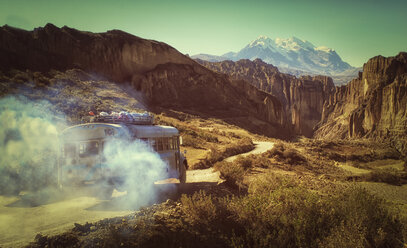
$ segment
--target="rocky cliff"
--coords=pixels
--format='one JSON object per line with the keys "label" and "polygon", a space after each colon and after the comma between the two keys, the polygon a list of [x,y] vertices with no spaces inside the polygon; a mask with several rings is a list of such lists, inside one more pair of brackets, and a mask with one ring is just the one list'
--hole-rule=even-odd
{"label": "rocky cliff", "polygon": [[249,82],[254,86],[274,96],[280,101],[285,113],[286,122],[291,125],[297,134],[304,135],[310,137],[313,135],[313,130],[316,124],[320,122],[325,102],[331,98],[334,92],[335,88],[331,78],[323,76],[313,76],[315,77],[306,76],[298,78],[288,74],[280,73],[278,69],[272,65],[265,63],[259,59],[252,61],[246,59],[235,62],[231,61],[215,62],[209,62],[201,60],[197,60],[199,63],[212,70],[230,75],[234,79],[244,80]]}
{"label": "rocky cliff", "polygon": [[398,150],[407,154],[407,53],[403,52],[396,56],[387,58],[380,56],[375,57],[369,60],[363,67],[363,72],[359,73],[359,77],[353,80],[346,85],[337,88],[335,94],[324,106],[322,121],[318,129],[314,135],[318,138],[343,138],[347,137],[351,138],[358,137],[378,138],[389,139]]}
{"label": "rocky cliff", "polygon": [[173,48],[164,43],[151,40],[146,40],[118,30],[112,30],[105,33],[97,33],[85,32],[70,28],[65,26],[60,28],[48,23],[45,27],[36,28],[32,31],[27,31],[7,26],[1,27],[0,32],[0,65],[2,69],[22,68],[37,71],[47,71],[51,69],[65,70],[74,68],[92,72],[101,73],[113,80],[121,82],[131,79],[131,76],[136,73],[142,73],[153,69],[159,64],[171,63],[190,64],[195,63],[190,59],[183,55]]}
{"label": "rocky cliff", "polygon": [[[77,69],[122,84],[130,85],[138,91],[143,93],[149,107],[155,109],[163,108],[204,113],[208,116],[215,115],[220,118],[226,118],[230,121],[242,125],[254,131],[262,131],[266,134],[283,137],[291,132],[285,124],[282,107],[276,98],[257,89],[244,81],[236,82],[223,75],[214,72],[200,65],[186,56],[164,43],[140,38],[121,31],[115,30],[104,33],[93,33],[80,31],[67,27],[59,28],[49,23],[45,27],[27,31],[6,26],[0,27],[0,71],[6,72],[14,69],[47,72],[54,69],[62,71]],[[251,119],[257,121],[247,122]]]}

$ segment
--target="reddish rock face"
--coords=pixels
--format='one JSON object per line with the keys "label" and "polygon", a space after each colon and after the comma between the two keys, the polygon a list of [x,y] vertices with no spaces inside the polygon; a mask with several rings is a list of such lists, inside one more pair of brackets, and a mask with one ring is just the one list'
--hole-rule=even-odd
{"label": "reddish rock face", "polygon": [[311,77],[309,76],[297,78],[291,75],[280,73],[276,67],[265,63],[259,59],[253,61],[247,60],[242,60],[235,62],[230,61],[216,62],[210,62],[197,60],[199,63],[212,70],[230,75],[234,79],[246,80],[256,87],[274,96],[280,101],[285,114],[285,122],[292,127],[296,134],[304,135],[310,137],[313,135],[313,130],[316,125],[321,119],[324,104],[332,98],[335,88],[331,78],[323,76],[317,76]]}
{"label": "reddish rock face", "polygon": [[337,88],[332,102],[327,102],[324,107],[323,121],[314,135],[318,138],[359,137],[376,137],[390,139],[399,150],[407,154],[407,53],[401,53],[394,57],[385,58],[381,56],[374,57],[365,64],[359,78],[353,80],[345,86]]}
{"label": "reddish rock face", "polygon": [[[13,69],[40,71],[46,72],[53,69],[64,70],[75,68],[112,80],[120,84],[130,84],[137,90],[142,92],[150,107],[167,108],[192,111],[197,111],[222,118],[237,117],[241,118],[252,130],[277,137],[286,137],[291,133],[289,128],[285,123],[284,111],[277,98],[259,90],[244,81],[234,81],[225,76],[214,72],[200,65],[191,59],[164,43],[140,38],[121,31],[115,30],[104,33],[93,33],[80,31],[66,27],[60,28],[48,23],[45,27],[29,31],[22,30],[6,26],[0,27],[0,70],[5,71]],[[252,119],[261,124],[252,126]]]}
{"label": "reddish rock face", "polygon": [[48,23],[45,27],[27,31],[6,26],[1,27],[0,32],[0,46],[1,52],[0,62],[1,68],[6,69],[19,68],[30,69],[34,71],[47,71],[51,69],[65,70],[75,68],[90,72],[102,73],[104,76],[108,76],[113,80],[121,82],[129,80],[134,73],[142,73],[153,69],[159,64],[171,63],[190,64],[195,63],[190,59],[183,55],[173,48],[164,43],[140,38],[121,31],[115,30],[109,31],[105,33],[93,33],[80,31],[66,27],[60,28]]}

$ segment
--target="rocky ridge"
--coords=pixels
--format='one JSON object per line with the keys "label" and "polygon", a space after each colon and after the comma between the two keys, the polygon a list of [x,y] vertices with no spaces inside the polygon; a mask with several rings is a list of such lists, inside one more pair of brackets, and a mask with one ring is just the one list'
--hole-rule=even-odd
{"label": "rocky ridge", "polygon": [[406,155],[407,153],[407,53],[402,52],[396,56],[387,58],[380,56],[374,57],[364,64],[362,73],[359,73],[359,77],[353,80],[346,85],[337,88],[333,97],[324,104],[322,120],[314,136],[320,138],[361,138],[359,137],[389,139],[398,150]]}
{"label": "rocky ridge", "polygon": [[[219,118],[228,118],[235,124],[239,124],[250,130],[262,130],[265,134],[283,137],[291,133],[284,123],[283,110],[275,97],[258,90],[245,82],[234,82],[224,75],[216,73],[202,66],[165,43],[140,38],[118,30],[112,30],[105,33],[94,33],[81,31],[66,27],[59,28],[48,23],[45,27],[36,28],[32,32],[7,26],[0,27],[0,71],[7,72],[15,70],[28,70],[46,73],[52,70],[64,71],[73,69],[77,69],[122,85],[129,85],[134,89],[143,94],[147,106],[152,110],[162,108],[204,113],[208,116],[215,116]],[[255,125],[247,120],[251,118],[257,120]]]}
{"label": "rocky ridge", "polygon": [[298,134],[304,135],[310,137],[313,135],[313,130],[315,125],[320,122],[325,102],[329,100],[333,95],[335,88],[331,78],[324,76],[304,76],[298,78],[288,74],[280,73],[277,67],[266,63],[259,59],[252,61],[245,59],[235,62],[231,61],[213,62],[209,62],[201,60],[195,60],[199,63],[212,70],[230,75],[233,79],[240,80],[244,80],[263,91],[269,93],[277,98],[280,102],[285,113],[286,123],[292,126],[294,131]]}

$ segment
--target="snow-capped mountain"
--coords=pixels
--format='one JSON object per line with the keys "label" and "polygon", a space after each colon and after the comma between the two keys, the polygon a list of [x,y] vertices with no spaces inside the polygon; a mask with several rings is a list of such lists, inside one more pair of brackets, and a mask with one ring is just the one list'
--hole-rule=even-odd
{"label": "snow-capped mountain", "polygon": [[311,42],[294,37],[286,39],[276,38],[275,40],[265,36],[260,36],[238,52],[230,52],[220,56],[215,56],[207,55],[207,53],[203,59],[199,54],[191,57],[211,61],[217,61],[224,60],[224,58],[235,61],[242,59],[248,59],[252,60],[259,58],[268,63],[278,67],[280,71],[284,72],[297,71],[302,71],[306,74],[315,74],[334,75],[355,69],[347,63],[343,61],[334,50],[323,46],[315,47]]}

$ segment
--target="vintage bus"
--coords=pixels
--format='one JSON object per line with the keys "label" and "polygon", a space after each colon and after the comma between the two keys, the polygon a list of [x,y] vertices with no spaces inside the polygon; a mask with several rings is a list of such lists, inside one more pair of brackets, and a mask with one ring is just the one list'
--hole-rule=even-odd
{"label": "vintage bus", "polygon": [[[185,183],[186,179],[186,170],[188,166],[187,161],[183,153],[180,152],[180,135],[177,129],[169,126],[153,125],[153,117],[148,114],[127,114],[123,115],[109,115],[99,116],[92,122],[73,126],[65,129],[60,135],[61,145],[61,156],[59,160],[58,171],[58,182],[61,187],[68,185],[95,184],[99,182],[108,183],[110,188],[121,188],[124,176],[119,173],[113,173],[105,157],[103,152],[106,142],[113,139],[123,139],[138,142],[144,142],[150,146],[160,157],[165,163],[167,167],[164,172],[165,178],[178,178],[180,183]],[[128,116],[125,118],[120,118],[120,116]]]}

